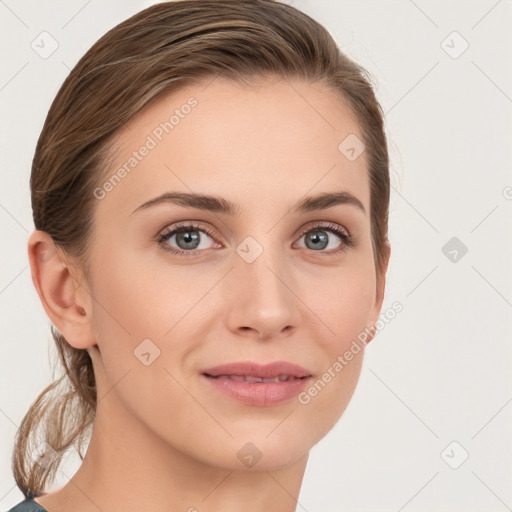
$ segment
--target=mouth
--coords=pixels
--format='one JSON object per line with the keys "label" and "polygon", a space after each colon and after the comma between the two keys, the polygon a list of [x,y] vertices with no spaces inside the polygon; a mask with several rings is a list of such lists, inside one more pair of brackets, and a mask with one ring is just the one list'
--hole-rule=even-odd
{"label": "mouth", "polygon": [[240,362],[219,366],[202,371],[201,375],[217,390],[229,397],[253,406],[272,406],[290,400],[302,391],[312,377],[311,373],[303,367],[282,361],[263,365],[259,365],[252,362]]}
{"label": "mouth", "polygon": [[252,375],[211,375],[207,373],[204,373],[205,376],[216,379],[227,379],[242,382],[258,383],[261,382],[279,382],[292,381],[306,379],[310,376],[297,377],[289,375],[280,375],[275,377],[269,378],[264,378]]}
{"label": "mouth", "polygon": [[285,381],[289,379],[297,379],[305,377],[310,377],[311,373],[303,367],[295,364],[284,361],[278,361],[261,365],[255,362],[249,361],[240,361],[226,364],[203,370],[202,373],[213,378],[225,377],[230,378],[234,377],[239,378],[262,379],[260,380],[251,380],[251,382],[257,382],[269,379],[274,382],[281,381]]}

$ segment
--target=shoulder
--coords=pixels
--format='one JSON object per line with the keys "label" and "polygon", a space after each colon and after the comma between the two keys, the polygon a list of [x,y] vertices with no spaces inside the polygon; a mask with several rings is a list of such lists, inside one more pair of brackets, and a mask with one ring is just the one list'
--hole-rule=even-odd
{"label": "shoulder", "polygon": [[47,510],[37,503],[31,499],[25,499],[25,500],[16,505],[6,512],[48,512]]}

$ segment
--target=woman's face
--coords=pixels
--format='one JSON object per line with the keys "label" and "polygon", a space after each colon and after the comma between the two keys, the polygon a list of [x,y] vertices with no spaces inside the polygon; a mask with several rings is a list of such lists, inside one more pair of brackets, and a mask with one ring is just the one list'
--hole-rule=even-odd
{"label": "woman's face", "polygon": [[[117,134],[118,149],[115,162],[96,191],[91,281],[93,330],[101,358],[91,352],[99,382],[108,382],[109,397],[160,440],[201,462],[230,469],[243,469],[244,455],[262,456],[257,468],[280,468],[298,460],[333,427],[349,403],[359,377],[364,350],[352,351],[350,363],[344,356],[360,333],[377,321],[382,299],[377,292],[370,228],[370,194],[366,155],[359,144],[363,136],[345,101],[324,86],[292,81],[266,81],[257,86],[244,86],[219,78],[158,96]],[[270,363],[287,362],[302,367],[309,378],[276,383],[242,382],[235,377],[214,379],[203,374],[208,369],[236,362]],[[341,193],[355,197],[354,201],[322,201],[306,198]],[[181,233],[172,232],[179,225],[190,226]],[[292,375],[284,366],[275,372]],[[186,195],[173,201],[171,194]]]}

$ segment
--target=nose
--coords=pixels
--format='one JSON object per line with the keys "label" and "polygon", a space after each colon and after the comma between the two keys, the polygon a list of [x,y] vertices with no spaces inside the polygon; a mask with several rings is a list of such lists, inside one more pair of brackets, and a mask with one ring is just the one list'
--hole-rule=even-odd
{"label": "nose", "polygon": [[300,311],[298,307],[300,301],[293,291],[293,274],[285,264],[283,255],[265,249],[262,254],[250,264],[241,257],[236,256],[233,269],[230,274],[227,292],[229,308],[228,319],[228,325],[231,331],[246,337],[251,337],[262,340],[268,340],[286,337],[296,330],[300,317]]}

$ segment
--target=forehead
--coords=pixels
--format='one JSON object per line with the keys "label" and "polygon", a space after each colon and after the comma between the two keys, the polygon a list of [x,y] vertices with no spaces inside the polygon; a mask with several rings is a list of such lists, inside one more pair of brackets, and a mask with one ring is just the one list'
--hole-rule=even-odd
{"label": "forehead", "polygon": [[258,199],[271,202],[275,199],[282,204],[288,195],[293,203],[304,195],[343,189],[357,196],[369,212],[369,193],[366,154],[364,150],[358,158],[347,158],[346,145],[359,144],[363,137],[354,115],[346,100],[338,93],[319,83],[314,84],[286,79],[262,81],[255,85],[239,84],[226,79],[216,78],[160,94],[149,103],[115,135],[115,157],[107,169],[100,186],[107,185],[108,192],[100,206],[127,215],[143,201],[168,191],[180,191],[215,194],[240,203]]}

